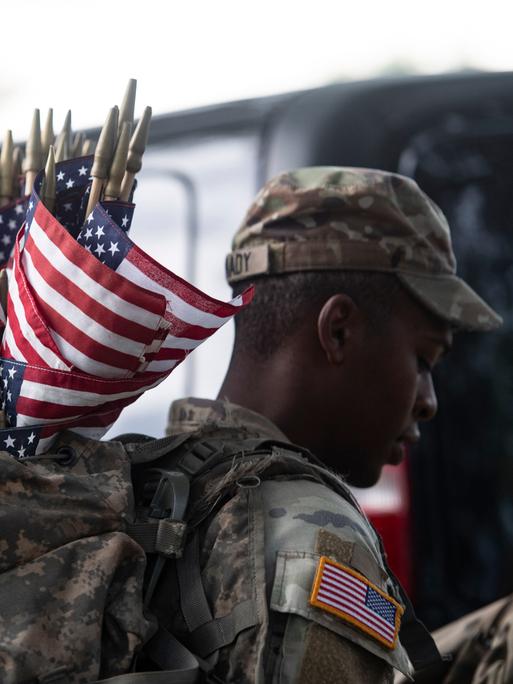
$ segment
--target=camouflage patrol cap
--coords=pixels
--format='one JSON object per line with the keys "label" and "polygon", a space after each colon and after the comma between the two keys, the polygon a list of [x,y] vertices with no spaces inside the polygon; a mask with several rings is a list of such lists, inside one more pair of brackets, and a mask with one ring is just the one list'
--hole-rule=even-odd
{"label": "camouflage patrol cap", "polygon": [[330,167],[310,167],[283,173],[268,182],[256,197],[233,240],[232,251],[226,258],[227,280],[231,283],[256,277],[305,271],[344,270],[374,271],[395,273],[407,290],[431,311],[458,328],[470,330],[490,330],[499,326],[503,320],[456,273],[456,262],[452,247],[448,223],[438,206],[427,197],[413,180],[394,173],[371,169]]}

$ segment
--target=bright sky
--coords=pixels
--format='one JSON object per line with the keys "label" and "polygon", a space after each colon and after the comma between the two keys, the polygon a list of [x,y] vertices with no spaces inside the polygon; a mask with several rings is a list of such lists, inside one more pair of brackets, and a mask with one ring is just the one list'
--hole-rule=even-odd
{"label": "bright sky", "polygon": [[493,70],[513,70],[512,11],[509,1],[489,0],[484,4],[465,0],[399,0],[356,2],[333,0],[252,0],[181,1],[173,0],[88,0],[84,4],[71,0],[21,0],[1,4],[0,133],[9,126],[18,140],[26,137],[33,107],[54,107],[56,127],[60,125],[68,108],[72,108],[74,128],[102,123],[109,107],[120,101],[128,77],[138,78],[138,110],[148,103],[159,113],[217,102],[325,84],[333,80],[368,77],[380,72],[387,65],[398,62],[422,73],[452,70],[462,66]]}

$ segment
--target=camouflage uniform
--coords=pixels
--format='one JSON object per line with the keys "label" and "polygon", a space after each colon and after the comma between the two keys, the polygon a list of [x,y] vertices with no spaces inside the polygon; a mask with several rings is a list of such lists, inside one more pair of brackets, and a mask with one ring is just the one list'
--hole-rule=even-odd
{"label": "camouflage uniform", "polygon": [[[408,611],[403,617],[403,626],[393,647],[386,647],[365,629],[337,613],[332,614],[316,605],[314,578],[322,555],[345,566],[404,607],[405,598],[388,569],[377,536],[364,515],[339,488],[305,473],[287,475],[282,467],[278,477],[240,478],[238,492],[203,523],[199,554],[202,584],[215,621],[226,621],[226,635],[216,656],[204,643],[202,656],[214,659],[214,681],[242,682],[390,682],[393,678],[392,667],[410,677],[414,670],[409,655],[419,664],[430,653],[429,638]],[[447,223],[439,208],[409,179],[390,173],[366,169],[323,167],[302,169],[282,174],[267,183],[255,199],[233,241],[232,250],[225,261],[228,282],[253,281],[258,295],[258,279],[303,271],[374,271],[395,274],[407,291],[433,313],[459,329],[490,330],[501,324],[501,318],[458,276]],[[207,428],[213,436],[231,429],[230,440],[244,440],[249,434],[283,442],[281,456],[286,462],[287,438],[264,417],[228,403],[193,399],[175,403],[171,409],[170,434]],[[159,616],[164,620],[177,609],[178,617],[170,624],[186,640],[191,637],[192,627],[180,613],[176,584],[170,582],[162,595],[175,596]],[[226,482],[213,479],[208,485],[219,495]],[[197,638],[189,642],[193,649],[201,645],[201,627],[196,626]],[[241,606],[253,605],[252,619]]]}
{"label": "camouflage uniform", "polygon": [[[394,648],[387,648],[365,633],[339,618],[312,606],[309,601],[319,557],[325,555],[359,572],[404,607],[401,593],[386,567],[375,531],[359,508],[322,483],[306,476],[250,478],[258,474],[258,467],[236,474],[239,483],[238,492],[202,527],[200,552],[201,578],[214,620],[230,619],[250,603],[254,606],[253,619],[246,620],[241,630],[230,635],[219,652],[214,670],[217,681],[245,684],[252,682],[300,683],[341,682],[392,682],[392,667],[410,676],[414,670],[400,636]],[[277,462],[295,454],[285,435],[265,417],[227,402],[196,399],[175,401],[171,407],[168,435],[199,431],[208,433],[208,439],[245,440],[249,437],[267,439],[280,444],[269,457]],[[196,652],[203,646],[201,633],[191,641],[190,632],[180,612],[176,578],[167,576],[154,610],[160,620]],[[214,501],[216,492],[227,486],[226,475],[220,482],[211,478],[205,496]],[[208,647],[199,655],[209,656]],[[329,478],[337,477],[325,471]]]}
{"label": "camouflage uniform", "polygon": [[394,273],[405,288],[427,308],[459,329],[472,330],[490,330],[499,326],[503,320],[456,274],[456,262],[452,248],[449,227],[443,213],[418,187],[414,181],[397,174],[369,169],[326,167],[311,167],[282,174],[267,183],[255,199],[233,241],[232,250],[226,260],[227,279],[230,283],[272,275],[305,271],[353,270]]}
{"label": "camouflage uniform", "polygon": [[[433,636],[440,651],[444,656],[444,662],[435,667],[426,669],[418,679],[420,684],[508,684],[513,682],[513,597],[510,595],[469,614],[435,631]],[[407,680],[398,674],[394,684],[406,684]]]}

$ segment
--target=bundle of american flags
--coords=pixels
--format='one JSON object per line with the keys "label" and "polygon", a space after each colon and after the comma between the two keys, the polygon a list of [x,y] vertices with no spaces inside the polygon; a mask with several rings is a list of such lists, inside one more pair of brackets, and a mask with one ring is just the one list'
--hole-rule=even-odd
{"label": "bundle of american flags", "polygon": [[100,438],[114,422],[124,407],[136,400],[144,392],[160,383],[191,352],[250,301],[252,290],[226,303],[212,298],[169,271],[135,245],[127,235],[135,205],[121,201],[99,202],[84,222],[83,215],[91,185],[90,175],[93,158],[89,156],[60,162],[56,166],[56,198],[54,212],[50,212],[40,198],[44,171],[36,178],[33,191],[27,203],[25,222],[20,226],[19,202],[8,209],[10,218],[16,225],[3,232],[13,243],[5,243],[4,262],[11,244],[13,249],[9,267],[7,306],[1,351],[2,404],[6,427],[0,430],[0,447],[21,460],[46,452],[59,432],[69,428],[85,436]]}

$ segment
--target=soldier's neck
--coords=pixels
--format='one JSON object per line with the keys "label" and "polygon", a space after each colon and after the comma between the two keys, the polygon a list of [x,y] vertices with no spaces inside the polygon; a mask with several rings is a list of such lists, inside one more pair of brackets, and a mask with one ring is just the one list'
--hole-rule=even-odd
{"label": "soldier's neck", "polygon": [[304,408],[297,399],[305,394],[298,386],[300,379],[297,371],[292,372],[288,365],[276,359],[263,362],[237,356],[232,359],[224,381],[219,391],[218,398],[225,400],[256,412],[270,420],[293,441],[296,436],[290,432],[295,432],[293,425]]}

